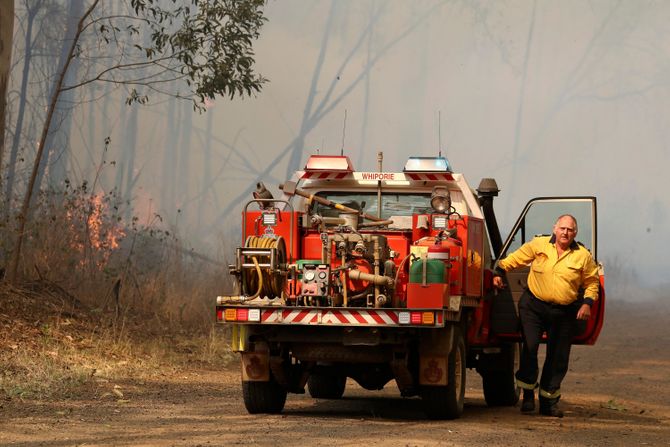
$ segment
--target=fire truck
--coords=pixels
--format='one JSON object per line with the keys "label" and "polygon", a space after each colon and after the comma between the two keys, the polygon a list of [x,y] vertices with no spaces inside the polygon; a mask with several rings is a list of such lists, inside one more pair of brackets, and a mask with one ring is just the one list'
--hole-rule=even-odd
{"label": "fire truck", "polygon": [[[520,396],[514,377],[521,340],[517,303],[525,285],[528,268],[508,273],[504,290],[492,287],[493,263],[535,236],[550,233],[557,216],[568,212],[579,220],[579,241],[597,256],[597,218],[595,197],[540,197],[528,201],[505,241],[501,236],[492,202],[499,192],[495,179],[485,177],[474,190],[462,175],[453,171],[446,157],[410,157],[401,172],[384,172],[381,167],[382,154],[378,153],[378,171],[355,171],[348,156],[315,155],[289,180],[278,186],[283,195],[276,199],[261,182],[242,212],[242,239],[229,270],[233,280],[233,294],[217,297],[216,321],[231,327],[232,350],[241,353],[241,381],[244,404],[249,413],[277,413],[283,410],[288,393],[304,393],[306,388],[315,399],[340,399],[344,394],[348,377],[367,390],[380,390],[394,380],[402,397],[418,396],[429,419],[457,419],[463,411],[467,367],[481,374],[485,401],[490,406],[515,406]],[[600,299],[594,304],[590,320],[577,322],[575,344],[595,344],[602,326],[605,300],[602,268],[600,264]]]}

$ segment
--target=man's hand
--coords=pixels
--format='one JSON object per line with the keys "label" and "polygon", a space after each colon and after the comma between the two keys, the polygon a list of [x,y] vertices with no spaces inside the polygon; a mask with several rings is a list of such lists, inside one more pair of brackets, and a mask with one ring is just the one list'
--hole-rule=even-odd
{"label": "man's hand", "polygon": [[590,318],[591,314],[591,307],[587,304],[582,304],[579,310],[578,311],[576,318],[580,320],[587,320]]}
{"label": "man's hand", "polygon": [[493,279],[493,284],[495,288],[501,289],[505,287],[505,285],[501,276],[494,276]]}

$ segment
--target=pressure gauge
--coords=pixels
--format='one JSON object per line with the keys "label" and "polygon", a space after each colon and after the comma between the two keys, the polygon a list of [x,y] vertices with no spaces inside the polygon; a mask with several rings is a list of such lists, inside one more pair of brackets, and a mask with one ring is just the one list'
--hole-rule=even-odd
{"label": "pressure gauge", "polygon": [[315,272],[311,270],[304,273],[304,278],[306,281],[310,281],[314,280],[315,276]]}
{"label": "pressure gauge", "polygon": [[328,274],[324,271],[320,271],[318,274],[319,279],[322,280],[326,279],[327,275]]}

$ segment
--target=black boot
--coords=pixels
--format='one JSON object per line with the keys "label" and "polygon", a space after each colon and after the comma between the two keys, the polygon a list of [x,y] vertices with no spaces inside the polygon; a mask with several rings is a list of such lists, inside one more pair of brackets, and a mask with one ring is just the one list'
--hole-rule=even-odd
{"label": "black boot", "polygon": [[524,389],[523,392],[523,399],[521,407],[521,412],[526,413],[533,412],[535,409],[534,390]]}
{"label": "black boot", "polygon": [[540,411],[539,409],[540,414],[551,417],[563,418],[564,414],[558,407],[558,399],[544,399],[540,396]]}

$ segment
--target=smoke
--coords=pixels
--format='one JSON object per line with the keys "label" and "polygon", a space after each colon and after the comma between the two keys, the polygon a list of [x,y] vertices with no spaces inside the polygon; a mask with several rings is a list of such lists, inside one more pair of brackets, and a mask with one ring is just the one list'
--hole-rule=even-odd
{"label": "smoke", "polygon": [[[256,97],[242,100],[220,100],[203,115],[185,116],[186,110],[171,102],[141,109],[135,126],[121,100],[99,105],[98,114],[83,106],[77,112],[70,140],[83,176],[88,162],[97,159],[106,133],[112,137],[107,160],[127,160],[126,151],[135,151],[132,170],[121,176],[129,201],[138,200],[144,220],[157,214],[199,251],[216,255],[239,243],[240,212],[259,180],[277,195],[277,186],[314,152],[349,155],[357,170],[376,170],[376,152],[384,151],[384,171],[399,172],[409,155],[436,155],[439,149],[474,187],[482,177],[495,177],[502,191],[495,204],[500,226],[509,229],[528,198],[551,195],[597,195],[599,216],[599,260],[617,264],[614,285],[618,289],[633,281],[653,288],[659,285],[666,271],[662,247],[670,245],[666,229],[670,197],[658,188],[670,162],[670,132],[665,114],[670,104],[670,47],[670,4],[630,0],[586,2],[450,1],[358,0],[322,1],[286,0],[267,4],[267,22],[255,47],[258,71],[271,80]],[[102,188],[114,188],[116,175],[111,167],[101,180]],[[130,127],[139,129],[135,139],[123,137]],[[441,117],[441,146],[438,140],[438,113]],[[76,131],[94,126],[95,132]]]}

